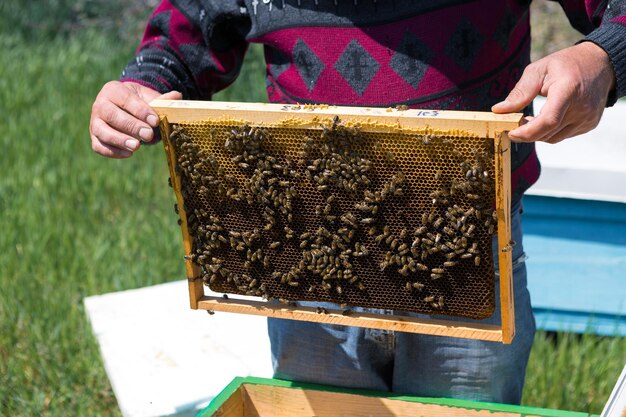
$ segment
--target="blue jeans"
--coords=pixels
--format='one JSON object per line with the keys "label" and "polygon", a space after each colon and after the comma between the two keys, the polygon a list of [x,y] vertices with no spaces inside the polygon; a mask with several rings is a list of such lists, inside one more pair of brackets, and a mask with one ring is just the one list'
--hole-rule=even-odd
{"label": "blue jeans", "polygon": [[[535,332],[535,323],[528,294],[522,240],[521,217],[521,204],[515,204],[512,210],[512,239],[517,243],[513,248],[513,267],[516,334],[512,344],[435,336],[278,319],[267,319],[275,378],[346,387],[390,391],[421,396],[457,398],[472,400],[516,404],[520,404],[526,368]],[[499,285],[497,280],[496,284],[498,304],[494,315],[480,323],[500,324]],[[494,257],[497,271],[496,241],[494,237]],[[377,310],[389,314],[393,311]]]}

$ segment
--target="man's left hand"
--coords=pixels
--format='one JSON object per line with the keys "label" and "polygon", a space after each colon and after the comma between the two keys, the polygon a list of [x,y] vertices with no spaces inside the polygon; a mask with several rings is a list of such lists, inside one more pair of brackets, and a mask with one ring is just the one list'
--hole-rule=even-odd
{"label": "man's left hand", "polygon": [[525,118],[525,124],[509,132],[510,140],[518,142],[527,142],[542,141],[550,143],[556,143],[568,138],[588,132],[597,126],[603,113],[609,93],[615,86],[615,74],[608,56],[604,50],[592,42],[584,42],[551,54],[529,65],[524,71],[521,78],[505,100],[493,106],[492,111],[496,113],[520,112],[539,95],[547,97],[546,101],[538,116]]}

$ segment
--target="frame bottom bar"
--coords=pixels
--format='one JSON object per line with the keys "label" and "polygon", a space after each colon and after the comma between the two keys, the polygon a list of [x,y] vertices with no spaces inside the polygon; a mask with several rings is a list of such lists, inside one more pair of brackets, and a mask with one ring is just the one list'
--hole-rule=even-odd
{"label": "frame bottom bar", "polygon": [[208,296],[202,296],[197,303],[197,308],[205,310],[247,314],[276,318],[323,323],[416,333],[440,336],[456,337],[507,343],[503,338],[502,328],[496,325],[479,324],[442,320],[418,318],[409,316],[374,314],[351,311],[347,314],[344,309],[327,309],[321,312],[316,307],[309,307],[293,306],[263,301],[254,301]]}

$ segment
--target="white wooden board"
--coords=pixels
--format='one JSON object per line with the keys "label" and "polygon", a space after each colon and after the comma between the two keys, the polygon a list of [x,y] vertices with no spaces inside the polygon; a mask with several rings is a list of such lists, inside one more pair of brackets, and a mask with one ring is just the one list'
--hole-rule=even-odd
{"label": "white wooden board", "polygon": [[249,376],[272,377],[271,357],[265,317],[220,313],[209,316],[206,311],[189,309],[188,290],[186,280],[139,289],[89,297],[84,300],[94,333],[98,340],[107,373],[124,417],[193,417],[236,376]]}
{"label": "white wooden board", "polygon": [[[626,132],[624,121],[626,114],[626,101],[622,100],[612,107],[605,110],[599,125],[592,131],[563,141],[556,144],[537,143],[537,151],[542,167],[542,173],[538,182],[529,189],[528,194],[605,201],[626,202]],[[534,101],[535,113],[539,113],[545,100],[539,99]]]}

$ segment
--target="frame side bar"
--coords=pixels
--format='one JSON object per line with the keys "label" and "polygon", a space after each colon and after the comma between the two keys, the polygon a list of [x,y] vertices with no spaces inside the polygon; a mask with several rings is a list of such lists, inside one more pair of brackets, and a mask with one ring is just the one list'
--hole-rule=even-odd
{"label": "frame side bar", "polygon": [[[182,188],[179,176],[175,174],[176,157],[174,149],[170,140],[171,126],[166,116],[161,115],[160,127],[162,140],[167,159],[169,169],[171,184],[175,194],[178,206],[181,223],[181,229],[183,237],[183,246],[185,255],[190,255],[192,251],[192,241],[188,231],[188,224],[187,215],[184,206],[184,202],[181,190]],[[189,259],[185,259],[185,264],[186,274],[188,279],[190,308],[194,309],[198,309],[197,302],[204,294],[203,282],[200,276],[200,269]]]}
{"label": "frame side bar", "polygon": [[498,222],[497,234],[500,281],[500,292],[501,320],[503,339],[503,343],[510,344],[515,334],[515,322],[512,268],[511,225],[510,221],[511,211],[511,195],[510,142],[507,132],[502,132],[495,137],[496,166],[496,207]]}

